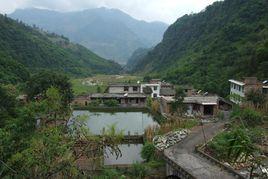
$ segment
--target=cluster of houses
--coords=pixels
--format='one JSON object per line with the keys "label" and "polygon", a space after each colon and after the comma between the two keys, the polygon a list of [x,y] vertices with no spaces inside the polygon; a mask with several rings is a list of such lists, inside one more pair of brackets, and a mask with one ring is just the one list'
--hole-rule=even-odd
{"label": "cluster of houses", "polygon": [[[147,83],[140,83],[138,82],[134,84],[129,83],[125,83],[109,84],[108,88],[107,88],[105,93],[97,93],[81,96],[76,97],[73,103],[75,105],[86,106],[95,101],[99,101],[104,102],[107,100],[117,100],[119,107],[145,107],[147,98],[150,97],[154,99],[159,101],[160,105],[160,112],[163,114],[171,114],[171,106],[174,101],[175,91],[174,87],[171,83],[164,82],[158,79],[154,79]],[[262,83],[258,81],[256,77],[245,78],[245,81],[229,80],[230,84],[230,101],[223,98],[217,95],[213,95],[196,90],[190,86],[180,86],[184,90],[185,96],[183,102],[187,107],[187,115],[192,116],[197,116],[204,117],[215,116],[219,110],[229,110],[234,103],[239,104],[241,103],[240,97],[241,98],[245,97],[245,94],[251,90],[259,90],[266,95],[268,92],[268,80]]]}

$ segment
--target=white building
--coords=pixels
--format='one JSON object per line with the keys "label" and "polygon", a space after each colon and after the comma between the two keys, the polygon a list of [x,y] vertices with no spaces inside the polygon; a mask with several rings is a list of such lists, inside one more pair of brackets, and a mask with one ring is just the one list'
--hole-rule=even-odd
{"label": "white building", "polygon": [[243,100],[245,97],[245,88],[244,90],[245,83],[240,81],[234,80],[230,79],[232,80],[229,80],[230,84],[230,100],[235,103],[238,104],[240,104]]}
{"label": "white building", "polygon": [[151,97],[153,98],[160,97],[160,91],[161,85],[156,83],[154,84],[141,84],[141,93],[145,92],[144,91],[144,88],[148,87],[151,88],[152,92]]}
{"label": "white building", "polygon": [[234,79],[229,80],[230,84],[230,100],[235,103],[237,104],[241,104],[246,96],[247,93],[253,90],[254,91],[260,91],[260,92],[265,94],[266,92],[266,90],[265,90],[267,86],[263,83],[259,82],[256,77],[245,77],[243,81],[233,80]]}

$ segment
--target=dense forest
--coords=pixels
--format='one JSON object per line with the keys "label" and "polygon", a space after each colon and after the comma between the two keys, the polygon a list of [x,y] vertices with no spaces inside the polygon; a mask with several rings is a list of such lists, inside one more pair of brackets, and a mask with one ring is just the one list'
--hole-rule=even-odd
{"label": "dense forest", "polygon": [[139,72],[148,73],[153,76],[164,77],[165,79],[178,84],[192,84],[197,88],[218,93],[222,95],[227,95],[228,91],[228,78],[241,78],[247,76],[256,76],[260,79],[264,79],[268,77],[268,0],[226,0],[224,1],[216,2],[212,5],[208,6],[205,10],[197,14],[186,15],[180,18],[172,25],[168,29],[164,35],[163,41],[159,44],[142,59],[134,68],[133,72]]}
{"label": "dense forest", "polygon": [[134,51],[130,58],[129,58],[125,67],[126,70],[128,71],[132,71],[135,66],[144,58],[151,49],[147,48],[138,48],[138,49]]}
{"label": "dense forest", "polygon": [[5,16],[0,15],[0,83],[14,83],[26,80],[29,76],[29,74],[42,70],[50,70],[65,73],[74,76],[87,76],[99,73],[118,73],[121,69],[120,65],[114,62],[106,60],[98,56],[83,46],[71,43],[67,38],[53,34],[49,34],[38,29],[30,27],[20,22],[15,21]]}

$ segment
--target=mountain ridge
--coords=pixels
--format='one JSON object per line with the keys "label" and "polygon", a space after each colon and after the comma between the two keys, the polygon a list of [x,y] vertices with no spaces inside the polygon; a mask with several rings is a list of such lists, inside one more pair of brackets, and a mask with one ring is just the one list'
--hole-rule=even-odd
{"label": "mountain ridge", "polygon": [[51,70],[61,72],[73,76],[88,76],[100,73],[119,73],[121,70],[121,66],[114,62],[106,60],[98,56],[83,46],[72,43],[65,37],[54,34],[50,34],[39,29],[28,26],[21,22],[18,22],[0,14],[0,56],[1,70],[0,75],[1,79],[0,82],[6,83],[10,82],[15,83],[19,81],[25,81],[30,74],[42,70]]}
{"label": "mountain ridge", "polygon": [[54,32],[58,34],[62,34],[67,37],[72,41],[83,45],[104,58],[114,60],[124,65],[128,59],[137,48],[149,48],[161,41],[163,34],[167,27],[167,24],[159,22],[147,22],[142,20],[138,20],[134,18],[122,11],[117,9],[98,8],[92,9],[87,9],[82,11],[64,12],[59,12],[52,10],[49,10],[32,8],[30,9],[20,9],[8,15],[14,19],[18,19],[30,25],[36,24],[35,25],[50,32]]}

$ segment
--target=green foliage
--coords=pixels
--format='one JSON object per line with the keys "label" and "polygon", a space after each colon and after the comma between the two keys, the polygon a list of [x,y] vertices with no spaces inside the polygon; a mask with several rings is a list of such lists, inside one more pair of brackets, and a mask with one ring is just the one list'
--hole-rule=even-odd
{"label": "green foliage", "polygon": [[110,100],[106,100],[102,103],[106,106],[109,107],[115,107],[119,105],[119,102],[116,100],[112,99]]}
{"label": "green foliage", "polygon": [[15,21],[5,16],[0,15],[0,74],[0,82],[9,83],[9,82],[13,83],[22,82],[29,78],[29,71],[34,72],[44,69],[48,69],[64,73],[75,76],[84,76],[99,73],[105,73],[109,74],[116,73],[121,70],[120,65],[114,62],[103,59],[87,49],[85,47],[71,43],[65,38],[52,34],[48,34]]}
{"label": "green foliage", "polygon": [[152,103],[153,101],[151,97],[149,97],[151,96],[147,97],[146,102],[146,106],[151,109]]}
{"label": "green foliage", "polygon": [[193,84],[195,88],[217,93],[223,96],[227,96],[229,87],[228,79],[235,78],[241,78],[247,76],[255,76],[261,79],[267,78],[268,60],[268,11],[267,0],[226,0],[217,2],[212,5],[207,7],[206,10],[196,14],[186,15],[180,18],[173,24],[168,29],[164,35],[162,42],[155,47],[151,52],[134,67],[134,72],[143,72],[146,74],[156,75],[176,84]]}
{"label": "green foliage", "polygon": [[263,118],[262,114],[255,110],[250,108],[244,108],[244,109],[237,106],[237,107],[234,108],[232,113],[231,116],[234,119],[240,119],[246,127],[254,127],[263,123],[262,119],[263,121],[262,117]]}
{"label": "green foliage", "polygon": [[252,90],[250,91],[246,94],[246,100],[253,103],[255,107],[262,106],[265,102],[265,94],[264,94],[260,91],[259,90],[257,91]]}
{"label": "green foliage", "polygon": [[78,175],[78,171],[75,165],[74,160],[72,153],[71,147],[73,142],[67,140],[67,139],[62,133],[61,129],[57,128],[49,128],[40,131],[31,139],[29,148],[26,149],[12,156],[8,163],[14,170],[18,172],[20,177],[26,176],[33,178],[41,178],[56,177],[59,171],[70,177]]}
{"label": "green foliage", "polygon": [[154,144],[148,142],[144,144],[142,148],[141,155],[141,157],[147,161],[148,162],[154,159],[155,157],[155,153],[156,149],[154,145]]}
{"label": "green foliage", "polygon": [[[0,178],[56,178],[60,177],[67,178],[79,178],[81,174],[77,166],[76,160],[81,157],[81,153],[76,151],[82,151],[89,155],[82,154],[91,160],[99,155],[103,154],[103,149],[106,145],[110,147],[110,151],[114,153],[118,156],[120,155],[120,150],[118,146],[121,141],[123,134],[115,130],[115,126],[111,126],[108,130],[103,133],[103,136],[92,136],[81,119],[74,120],[74,127],[69,127],[67,123],[70,117],[69,108],[64,107],[64,93],[59,92],[61,90],[54,87],[49,87],[43,94],[45,96],[37,101],[33,101],[21,106],[11,103],[5,107],[5,101],[0,101],[0,109],[4,111],[5,115],[1,116],[3,121],[0,127],[0,158],[1,162],[0,169]],[[4,88],[0,87],[0,96],[8,99],[12,102],[12,98]],[[74,144],[81,140],[87,142],[91,145],[78,146]],[[92,146],[96,146],[95,150]],[[38,125],[36,120],[39,120]]]}
{"label": "green foliage", "polygon": [[262,123],[262,115],[258,112],[252,109],[247,108],[243,110],[241,114],[241,118],[246,125],[246,126],[253,127],[257,125],[263,124]]}
{"label": "green foliage", "polygon": [[241,128],[235,128],[230,131],[223,132],[216,136],[212,141],[208,143],[209,149],[210,147],[213,151],[214,155],[219,159],[234,163],[241,159],[247,160],[249,156],[253,154],[254,151],[256,151],[252,141],[249,136],[246,130]]}
{"label": "green foliage", "polygon": [[119,170],[106,168],[101,172],[103,173],[99,176],[94,176],[93,179],[122,179],[126,178],[125,176],[120,173],[122,172],[117,171]]}
{"label": "green foliage", "polygon": [[46,97],[46,90],[53,86],[57,88],[62,95],[62,100],[65,107],[67,107],[70,102],[72,101],[73,95],[71,87],[71,83],[69,82],[69,78],[63,75],[48,71],[42,71],[32,76],[27,83],[26,93],[27,93],[30,99],[34,99],[34,97],[38,96],[38,95],[42,97]]}
{"label": "green foliage", "polygon": [[133,165],[132,163],[131,171],[131,175],[135,177],[136,178],[142,179],[143,178],[148,174],[148,168],[143,164],[138,163],[134,163]]}

